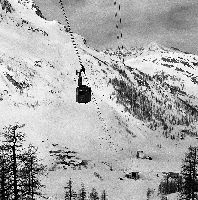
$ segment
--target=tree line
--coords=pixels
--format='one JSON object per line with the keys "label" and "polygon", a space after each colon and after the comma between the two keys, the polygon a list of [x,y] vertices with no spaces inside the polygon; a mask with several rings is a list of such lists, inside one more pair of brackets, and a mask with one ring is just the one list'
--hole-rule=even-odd
{"label": "tree line", "polygon": [[[171,132],[171,128],[175,125],[188,125],[198,120],[198,110],[188,102],[181,99],[176,95],[181,92],[179,91],[172,94],[170,91],[170,86],[165,87],[162,83],[164,83],[155,78],[147,76],[141,72],[137,73],[133,72],[134,78],[138,84],[131,82],[126,76],[124,72],[119,72],[124,78],[122,79],[114,78],[109,80],[109,83],[111,83],[115,90],[116,97],[117,103],[118,103],[124,106],[126,112],[128,112],[133,115],[140,120],[150,122],[150,128],[156,130],[157,127],[162,126],[164,129],[164,134],[168,136],[168,133]],[[146,89],[144,91],[140,90],[143,85]],[[148,79],[151,84],[152,88],[148,85]],[[174,108],[177,112],[172,112]],[[157,91],[158,95],[155,95]],[[174,101],[172,100],[174,95]],[[167,110],[171,111],[167,113]],[[185,112],[185,115],[182,113]]]}
{"label": "tree line", "polygon": [[73,188],[73,181],[70,179],[67,183],[66,187],[65,188],[65,195],[64,200],[108,200],[108,198],[107,194],[105,190],[104,189],[100,195],[99,192],[94,188],[92,188],[91,192],[86,191],[84,184],[82,182],[80,190],[77,193]]}

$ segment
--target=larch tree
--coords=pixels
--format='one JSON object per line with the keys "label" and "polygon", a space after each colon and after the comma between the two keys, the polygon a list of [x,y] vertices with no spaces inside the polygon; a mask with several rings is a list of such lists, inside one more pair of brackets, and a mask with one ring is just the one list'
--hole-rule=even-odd
{"label": "larch tree", "polygon": [[22,150],[22,144],[24,140],[24,133],[17,131],[21,128],[24,127],[24,123],[23,125],[15,124],[17,125],[9,125],[9,126],[4,128],[2,134],[2,135],[4,139],[2,147],[5,149],[7,154],[10,158],[11,169],[11,173],[10,180],[11,178],[11,183],[10,183],[13,189],[13,197],[11,197],[11,199],[18,200],[19,198],[18,178],[18,170],[20,163],[19,161],[18,163],[18,156]]}
{"label": "larch tree", "polygon": [[25,134],[19,130],[26,125],[22,125],[16,124],[15,125],[11,125],[4,127],[0,135],[2,138],[2,143],[0,146],[0,199],[11,200],[29,199],[33,200],[36,199],[36,195],[41,195],[40,190],[42,186],[39,179],[39,176],[42,175],[45,170],[45,166],[40,163],[37,157],[37,148],[30,144],[26,149],[24,146]]}
{"label": "larch tree", "polygon": [[3,147],[4,146],[0,146],[0,199],[3,199],[8,200],[12,193],[11,187],[13,186],[10,184],[11,180],[11,175],[10,171],[11,165],[10,158]]}
{"label": "larch tree", "polygon": [[73,189],[73,183],[71,179],[68,181],[68,182],[66,187],[64,187],[65,189],[65,200],[73,200],[77,198],[77,194],[76,193]]}
{"label": "larch tree", "polygon": [[78,200],[86,200],[87,198],[87,194],[84,184],[81,184],[81,189],[79,191],[78,196]]}
{"label": "larch tree", "polygon": [[41,196],[41,194],[40,189],[45,186],[43,184],[42,186],[40,179],[39,180],[40,175],[43,175],[46,170],[46,166],[45,166],[41,163],[37,157],[37,152],[38,148],[37,148],[31,144],[30,143],[28,147],[23,154],[21,154],[20,160],[22,161],[22,165],[23,165],[20,171],[20,173],[21,189],[23,198],[29,199],[33,200],[36,199],[36,196]]}
{"label": "larch tree", "polygon": [[107,195],[105,190],[103,190],[101,196],[101,200],[108,200]]}
{"label": "larch tree", "polygon": [[92,188],[92,190],[90,194],[90,200],[99,200],[98,192],[97,192],[95,188]]}
{"label": "larch tree", "polygon": [[181,199],[189,200],[193,200],[198,199],[198,195],[197,194],[198,190],[197,186],[198,178],[198,147],[194,147],[190,146],[187,153],[186,152],[185,158],[183,161],[182,169],[181,173],[183,178],[183,182],[182,182],[180,195]]}

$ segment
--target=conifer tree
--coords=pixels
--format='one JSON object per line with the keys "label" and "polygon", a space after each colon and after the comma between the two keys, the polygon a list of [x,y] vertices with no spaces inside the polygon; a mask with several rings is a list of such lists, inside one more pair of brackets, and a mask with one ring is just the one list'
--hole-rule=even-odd
{"label": "conifer tree", "polygon": [[95,188],[92,188],[92,190],[90,194],[90,200],[99,200],[98,192],[97,192]]}
{"label": "conifer tree", "polygon": [[44,174],[46,167],[42,164],[39,161],[37,157],[37,148],[31,144],[30,143],[27,149],[20,157],[23,165],[20,172],[21,188],[23,194],[23,198],[30,198],[31,200],[35,199],[36,196],[40,196],[41,194],[40,189],[45,186],[40,183],[39,176]]}
{"label": "conifer tree", "polygon": [[107,197],[106,191],[104,190],[103,189],[101,196],[101,200],[108,200]]}
{"label": "conifer tree", "polygon": [[152,190],[153,189],[149,188],[147,190],[147,200],[151,200],[150,199],[152,195]]}
{"label": "conifer tree", "polygon": [[24,127],[24,125],[15,124],[5,127],[1,133],[2,139],[2,145],[0,145],[0,199],[10,200],[29,199],[34,200],[36,195],[40,195],[39,190],[42,186],[38,177],[40,175],[44,172],[44,166],[38,163],[37,155],[36,154],[37,150],[34,146],[30,144],[28,148],[25,151],[23,144],[25,140],[25,133],[20,132],[20,128]]}
{"label": "conifer tree", "polygon": [[73,190],[72,185],[73,183],[71,179],[68,181],[66,188],[65,186],[65,200],[73,200],[77,198],[77,195],[75,191]]}
{"label": "conifer tree", "polygon": [[9,199],[9,197],[12,192],[9,188],[10,184],[11,177],[10,170],[11,167],[9,158],[6,154],[5,150],[4,150],[1,145],[0,148],[0,199],[5,199],[5,200]]}
{"label": "conifer tree", "polygon": [[24,127],[24,123],[23,125],[15,124],[17,125],[11,125],[7,127],[4,128],[2,134],[5,140],[3,142],[2,148],[7,150],[6,151],[7,155],[11,156],[10,157],[11,165],[11,170],[10,168],[12,175],[12,180],[10,184],[13,186],[13,195],[12,199],[17,200],[19,199],[18,180],[18,168],[19,164],[18,159],[18,153],[19,155],[22,149],[22,143],[24,140],[24,133],[17,131],[21,128]]}
{"label": "conifer tree", "polygon": [[81,184],[81,189],[79,191],[78,196],[78,200],[86,200],[87,193],[85,189],[84,184]]}
{"label": "conifer tree", "polygon": [[184,159],[181,173],[183,178],[182,189],[180,193],[181,199],[190,200],[194,200],[198,198],[197,194],[196,193],[197,189],[198,173],[198,147],[194,147],[190,146],[188,150],[190,151],[185,155],[185,159]]}
{"label": "conifer tree", "polygon": [[5,195],[6,189],[6,181],[5,174],[6,176],[5,169],[5,162],[4,153],[1,152],[0,157],[0,199],[6,199],[6,193]]}

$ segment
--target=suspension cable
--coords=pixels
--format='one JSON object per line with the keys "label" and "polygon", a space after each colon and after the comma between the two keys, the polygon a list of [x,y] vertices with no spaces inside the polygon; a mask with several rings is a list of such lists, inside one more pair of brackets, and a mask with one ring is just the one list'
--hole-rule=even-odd
{"label": "suspension cable", "polygon": [[73,31],[72,32],[71,27],[65,11],[64,6],[62,0],[59,0],[59,4],[60,4],[63,15],[65,18],[65,20],[67,24],[68,31],[70,35],[73,46],[76,52],[76,54],[78,58],[79,62],[81,66],[81,68],[84,68],[83,65],[80,55],[78,50],[77,45],[75,41],[75,39]]}
{"label": "suspension cable", "polygon": [[[121,7],[120,0],[114,0],[114,4],[116,11],[115,16],[116,22],[117,38],[116,36],[118,45],[119,56],[120,60],[124,63],[124,56],[122,56],[122,50],[124,49],[123,40],[122,25],[121,11]],[[120,45],[122,46],[119,46],[119,42],[120,40]]]}
{"label": "suspension cable", "polygon": [[[82,61],[78,50],[77,45],[75,41],[74,34],[71,29],[71,27],[67,16],[66,15],[66,14],[62,0],[59,0],[59,3],[61,7],[62,12],[65,18],[65,20],[67,24],[68,31],[70,34],[71,40],[76,52],[76,54],[78,57],[79,62],[82,68],[85,68],[83,67],[83,63]],[[93,91],[91,91],[92,98],[97,108],[97,112],[99,119],[103,124],[105,126],[102,126],[102,127],[104,131],[107,135],[108,136],[110,137],[108,127],[107,129],[107,125],[103,117],[96,99],[93,93]],[[88,81],[88,79],[86,75],[85,73],[85,77]],[[90,86],[89,82],[87,82],[89,87],[90,87]]]}

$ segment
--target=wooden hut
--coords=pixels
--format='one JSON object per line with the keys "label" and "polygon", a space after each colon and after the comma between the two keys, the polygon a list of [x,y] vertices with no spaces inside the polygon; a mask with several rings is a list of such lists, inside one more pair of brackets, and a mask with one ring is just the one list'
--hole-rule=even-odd
{"label": "wooden hut", "polygon": [[135,180],[139,179],[139,172],[131,172],[129,173],[128,173],[124,176],[127,178],[131,179],[135,179]]}
{"label": "wooden hut", "polygon": [[143,159],[145,156],[143,151],[137,151],[136,157],[139,158]]}

